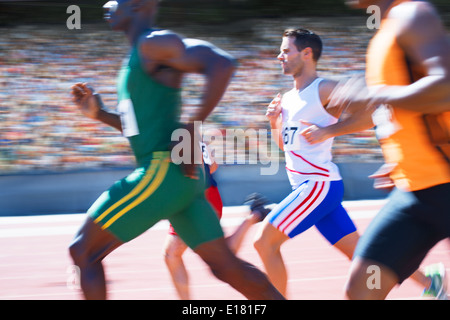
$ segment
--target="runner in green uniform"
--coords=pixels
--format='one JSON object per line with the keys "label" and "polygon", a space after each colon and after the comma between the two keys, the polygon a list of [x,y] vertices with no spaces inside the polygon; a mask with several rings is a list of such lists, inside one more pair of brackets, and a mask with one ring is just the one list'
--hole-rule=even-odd
{"label": "runner in green uniform", "polygon": [[[74,262],[80,269],[80,283],[86,299],[106,299],[106,284],[102,259],[122,244],[135,238],[162,219],[168,219],[178,234],[209,266],[216,277],[226,282],[249,299],[283,299],[282,295],[272,286],[264,274],[253,266],[237,258],[226,245],[218,218],[204,196],[205,185],[200,166],[193,164],[175,165],[171,160],[170,148],[172,132],[181,126],[178,122],[181,102],[180,89],[183,73],[200,73],[205,75],[206,81],[202,103],[197,114],[191,121],[204,121],[220,100],[227,87],[234,69],[233,58],[208,42],[194,39],[183,39],[170,31],[152,29],[158,0],[124,0],[108,2],[104,7],[107,11],[107,19],[112,29],[125,32],[131,46],[130,56],[123,66],[118,79],[118,114],[105,110],[100,98],[87,84],[79,83],[73,86],[72,93],[74,101],[85,116],[98,120],[119,130],[128,138],[136,159],[137,167],[133,173],[116,183],[99,197],[89,210],[86,220],[71,244],[69,250]],[[193,138],[192,149],[200,145]],[[187,126],[193,137],[192,124]]]}

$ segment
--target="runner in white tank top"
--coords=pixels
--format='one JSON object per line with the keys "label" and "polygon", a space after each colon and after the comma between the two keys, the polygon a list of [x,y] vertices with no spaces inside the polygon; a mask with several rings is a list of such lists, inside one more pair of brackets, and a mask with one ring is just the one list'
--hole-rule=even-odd
{"label": "runner in white tank top", "polygon": [[302,183],[307,180],[325,181],[342,180],[338,168],[332,161],[332,155],[331,150],[334,139],[328,139],[322,142],[315,144],[309,144],[300,133],[309,126],[301,121],[305,121],[315,124],[320,127],[325,127],[336,123],[338,119],[329,114],[323,107],[319,94],[319,86],[323,79],[318,77],[308,86],[299,93],[295,88],[285,94],[281,101],[283,130],[282,134],[283,138],[287,173],[293,189],[296,189]]}
{"label": "runner in white tank top", "polygon": [[333,245],[351,259],[359,237],[354,224],[341,204],[343,196],[343,183],[337,166],[333,163],[331,150],[333,139],[326,139],[316,144],[310,144],[307,140],[311,138],[311,131],[336,123],[340,113],[337,109],[332,110],[326,108],[329,97],[337,83],[317,77],[316,66],[321,53],[322,43],[318,36],[307,30],[298,30],[285,30],[278,58],[286,75],[292,75],[294,79],[294,88],[282,96],[278,95],[269,106],[266,115],[271,123],[272,135],[286,156],[286,168],[293,191],[271,211],[262,224],[257,234],[254,245],[260,256],[271,281],[284,296],[287,292],[287,274],[281,254],[280,248],[283,243],[313,226]]}

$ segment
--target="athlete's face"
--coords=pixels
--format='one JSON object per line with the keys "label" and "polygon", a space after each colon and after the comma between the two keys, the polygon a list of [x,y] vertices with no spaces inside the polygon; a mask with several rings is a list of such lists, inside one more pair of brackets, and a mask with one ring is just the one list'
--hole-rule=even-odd
{"label": "athlete's face", "polygon": [[283,37],[281,46],[280,47],[280,53],[277,58],[280,61],[283,72],[283,74],[295,76],[301,74],[303,70],[304,66],[303,55],[304,50],[300,51],[299,52],[297,48],[294,43],[295,39],[294,37]]}
{"label": "athlete's face", "polygon": [[124,30],[127,28],[128,24],[131,19],[132,15],[130,8],[130,4],[133,0],[120,0],[116,1],[108,1],[103,7],[105,13],[104,16],[105,19],[109,24],[113,30]]}
{"label": "athlete's face", "polygon": [[105,13],[104,17],[105,19],[113,30],[124,31],[128,31],[132,24],[139,25],[146,25],[150,26],[157,11],[157,0],[118,0],[116,1],[109,1],[103,6]]}

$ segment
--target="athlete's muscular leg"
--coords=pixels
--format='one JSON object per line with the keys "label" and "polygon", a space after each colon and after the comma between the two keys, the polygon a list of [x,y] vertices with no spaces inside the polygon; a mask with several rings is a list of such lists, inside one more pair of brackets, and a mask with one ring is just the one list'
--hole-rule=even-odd
{"label": "athlete's muscular leg", "polygon": [[[389,268],[376,262],[357,257],[353,260],[350,272],[350,277],[346,285],[346,297],[352,300],[380,300],[385,299],[394,286],[398,284],[398,278],[394,272]],[[377,266],[379,269],[379,286],[374,288],[369,286],[372,280],[368,278],[373,276],[372,270],[373,266]]]}
{"label": "athlete's muscular leg", "polygon": [[354,232],[349,234],[344,237],[334,244],[334,247],[341,251],[349,260],[352,260],[355,249],[357,244],[360,237],[358,232],[356,231]]}
{"label": "athlete's muscular leg", "polygon": [[69,250],[71,256],[74,262],[80,269],[80,285],[86,299],[95,300],[106,299],[106,284],[104,270],[102,264],[102,259],[123,243],[107,231],[103,230],[88,217],[70,245]]}
{"label": "athlete's muscular leg", "polygon": [[194,250],[208,265],[215,276],[219,279],[227,283],[246,297],[253,300],[280,299],[285,299],[269,281],[265,274],[251,264],[240,259],[235,256],[228,247],[224,238],[220,238],[202,244],[195,248]]}
{"label": "athlete's muscular leg", "polygon": [[189,277],[185,266],[183,261],[182,254],[187,250],[187,245],[177,235],[169,234],[166,239],[163,253],[165,262],[171,275],[172,281],[181,300],[190,300],[189,281]]}
{"label": "athlete's muscular leg", "polygon": [[285,296],[287,292],[287,271],[280,251],[281,245],[290,238],[277,229],[266,220],[261,223],[262,225],[257,234],[254,246],[258,253],[265,267],[265,269],[271,281],[280,292]]}

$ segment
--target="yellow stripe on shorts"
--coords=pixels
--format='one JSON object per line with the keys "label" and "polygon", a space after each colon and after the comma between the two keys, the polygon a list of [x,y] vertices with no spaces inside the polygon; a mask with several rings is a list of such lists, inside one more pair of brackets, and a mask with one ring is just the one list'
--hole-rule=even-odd
{"label": "yellow stripe on shorts", "polygon": [[[170,163],[169,159],[159,159],[160,165],[154,179],[148,186],[140,195],[140,196],[127,206],[115,215],[104,224],[101,228],[105,229],[112,225],[115,221],[134,208],[150,197],[161,184],[165,177],[167,173]],[[153,173],[151,176],[153,177]]]}
{"label": "yellow stripe on shorts", "polygon": [[101,215],[94,220],[95,224],[99,222],[114,210],[141,192],[152,179],[157,168],[160,164],[161,160],[159,159],[153,159],[144,177],[135,188],[132,189],[130,193],[129,193],[124,197],[115,203],[101,214]]}

